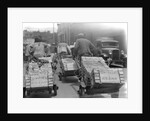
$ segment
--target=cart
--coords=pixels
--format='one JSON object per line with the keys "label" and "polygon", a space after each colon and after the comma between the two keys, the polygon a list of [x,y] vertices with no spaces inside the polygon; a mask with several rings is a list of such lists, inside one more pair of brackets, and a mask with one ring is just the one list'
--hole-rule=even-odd
{"label": "cart", "polygon": [[59,74],[59,79],[62,80],[62,77],[72,76],[76,76],[76,72],[77,74],[79,69],[76,62],[74,62],[76,61],[71,58],[62,58],[60,62],[60,68],[61,70]]}
{"label": "cart", "polygon": [[28,68],[28,72],[25,77],[26,83],[26,89],[25,91],[27,92],[27,96],[29,96],[32,92],[36,91],[36,92],[40,91],[44,91],[46,90],[50,93],[48,94],[52,94],[52,90],[53,91],[55,96],[57,95],[57,90],[58,88],[53,78],[53,72],[52,67],[50,61],[51,63],[51,61],[50,57],[41,57],[43,58],[39,58],[40,62],[44,62],[42,63],[37,62],[31,61],[33,62],[29,63]]}
{"label": "cart", "polygon": [[72,57],[71,51],[69,47],[66,43],[59,43],[58,46],[58,51],[57,55],[59,64],[60,66],[60,71],[58,77],[59,75],[59,79],[61,82],[62,78],[63,77],[72,76],[76,76],[75,72],[76,74],[78,70],[78,67],[75,61],[74,59],[73,61],[73,55]]}
{"label": "cart", "polygon": [[106,64],[103,58],[101,57],[83,57],[81,58],[81,62],[80,77],[79,75],[80,79],[79,92],[80,97],[84,97],[84,95],[91,95],[104,93],[111,94],[112,99],[113,98],[117,98],[119,95],[119,90],[124,84],[124,76],[122,68],[109,68]]}

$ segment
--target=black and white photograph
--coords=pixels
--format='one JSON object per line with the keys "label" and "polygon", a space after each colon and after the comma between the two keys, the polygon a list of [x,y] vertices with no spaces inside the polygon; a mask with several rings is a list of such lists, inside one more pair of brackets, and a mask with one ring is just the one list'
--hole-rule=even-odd
{"label": "black and white photograph", "polygon": [[8,113],[46,113],[50,114],[61,113],[130,113],[142,113],[142,107],[142,57],[142,8],[85,8],[61,8],[57,7],[35,8],[10,8],[7,9],[8,15],[8,37],[8,79],[7,83],[8,105]]}
{"label": "black and white photograph", "polygon": [[46,23],[23,23],[23,69],[24,73],[23,74],[24,78],[23,83],[24,83],[23,90],[23,97],[28,98],[127,98],[127,23],[95,23],[89,22],[79,23],[81,22],[69,23]]}

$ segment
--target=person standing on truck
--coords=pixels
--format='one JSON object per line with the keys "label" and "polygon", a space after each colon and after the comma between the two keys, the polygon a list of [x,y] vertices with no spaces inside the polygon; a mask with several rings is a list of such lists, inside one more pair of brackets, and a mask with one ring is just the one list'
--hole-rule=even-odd
{"label": "person standing on truck", "polygon": [[85,34],[81,33],[77,35],[79,36],[76,37],[78,37],[75,43],[74,52],[74,56],[80,60],[78,61],[81,61],[81,57],[84,56],[95,56],[97,52],[96,51],[96,47],[90,42],[91,41],[85,38]]}

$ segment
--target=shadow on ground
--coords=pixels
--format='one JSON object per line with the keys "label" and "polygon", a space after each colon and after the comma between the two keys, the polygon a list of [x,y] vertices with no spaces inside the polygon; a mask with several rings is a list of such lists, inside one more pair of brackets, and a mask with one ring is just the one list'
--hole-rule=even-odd
{"label": "shadow on ground", "polygon": [[50,98],[54,96],[53,92],[52,94],[47,93],[49,92],[47,91],[43,91],[45,92],[33,92],[29,95],[31,96],[27,96],[24,98]]}
{"label": "shadow on ground", "polygon": [[73,76],[69,76],[67,77],[63,77],[62,79],[62,83],[78,83],[78,81],[77,77]]}

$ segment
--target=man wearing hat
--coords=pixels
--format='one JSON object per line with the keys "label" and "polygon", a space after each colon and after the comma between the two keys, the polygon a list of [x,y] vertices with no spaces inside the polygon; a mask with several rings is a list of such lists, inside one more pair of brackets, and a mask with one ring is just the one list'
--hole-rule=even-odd
{"label": "man wearing hat", "polygon": [[95,55],[96,49],[96,48],[89,40],[85,38],[85,34],[83,33],[82,33],[78,34],[77,38],[78,37],[75,44],[74,52],[75,58],[76,56],[79,60],[80,61],[81,61],[81,57],[84,56],[91,56]]}

